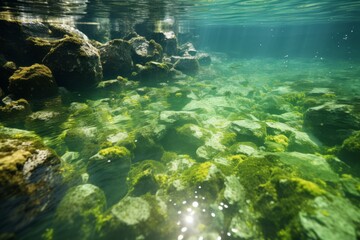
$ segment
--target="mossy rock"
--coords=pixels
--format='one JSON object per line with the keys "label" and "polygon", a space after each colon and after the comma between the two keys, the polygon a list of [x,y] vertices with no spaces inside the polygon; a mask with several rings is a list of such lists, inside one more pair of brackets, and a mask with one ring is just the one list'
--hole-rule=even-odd
{"label": "mossy rock", "polygon": [[345,139],[340,148],[339,155],[339,156],[342,160],[350,165],[355,166],[360,169],[360,131],[355,131],[351,136],[346,139]]}
{"label": "mossy rock", "polygon": [[35,64],[29,67],[22,67],[13,74],[9,79],[9,91],[19,98],[21,97],[31,99],[36,99],[49,97],[53,96],[57,94],[57,85],[51,71],[47,66],[40,64]]}
{"label": "mossy rock", "polygon": [[127,76],[130,74],[133,67],[133,63],[131,55],[131,46],[128,42],[121,39],[114,39],[99,47],[100,50],[101,62],[103,68],[104,76],[107,78],[114,78],[120,75],[123,76]]}
{"label": "mossy rock", "polygon": [[[19,99],[19,100],[9,102],[4,106],[0,106],[0,119],[5,125],[14,126],[18,126],[19,123],[23,122],[26,118],[31,112],[31,108],[30,105],[27,100],[23,99]],[[14,121],[15,118],[18,121]]]}
{"label": "mossy rock", "polygon": [[90,158],[87,168],[87,171],[89,175],[89,182],[101,188],[104,192],[107,198],[107,201],[110,206],[118,201],[122,197],[127,193],[127,189],[126,180],[128,173],[130,169],[131,161],[131,154],[129,150],[124,147],[113,146],[108,148],[102,149],[95,155]]}
{"label": "mossy rock", "polygon": [[88,42],[79,38],[66,36],[56,44],[44,58],[43,63],[48,66],[51,70],[59,86],[62,86],[72,91],[76,91],[94,88],[98,82],[102,80],[102,67],[101,65],[99,51]]}
{"label": "mossy rock", "polygon": [[102,235],[100,239],[118,239],[118,236],[122,236],[122,238],[127,240],[140,238],[151,239],[168,239],[174,230],[175,224],[168,220],[166,204],[151,194],[147,194],[141,197],[126,197],[112,207],[108,215],[109,219],[103,225],[102,230]]}
{"label": "mossy rock", "polygon": [[67,239],[96,239],[97,229],[100,225],[103,218],[103,214],[106,208],[106,199],[104,193],[96,186],[89,184],[83,184],[69,189],[57,208],[55,215],[53,239],[63,239],[64,237]]}
{"label": "mossy rock", "polygon": [[[259,221],[261,227],[265,238],[274,239],[280,239],[286,229],[292,228],[297,221],[298,213],[308,207],[308,202],[318,196],[322,196],[327,193],[326,189],[311,181],[297,177],[297,173],[291,168],[281,163],[278,159],[271,157],[262,158],[258,157],[256,158],[249,158],[241,162],[238,166],[238,174],[240,178],[240,182],[244,187],[249,200],[253,205],[255,210],[261,214]],[[299,236],[299,233],[294,232],[292,237],[295,238]]]}
{"label": "mossy rock", "polygon": [[172,77],[169,66],[165,63],[163,63],[151,61],[152,62],[148,62],[143,66],[138,64],[137,67],[138,67],[138,71],[132,74],[132,78],[136,80],[147,81],[145,82],[155,83],[161,81],[171,80],[173,78]]}
{"label": "mossy rock", "polygon": [[165,166],[161,162],[152,160],[145,160],[132,165],[130,171],[128,175],[127,181],[129,188],[129,193],[134,196],[140,196],[146,194],[146,193],[155,194],[156,192],[161,186],[167,178],[165,174]]}
{"label": "mossy rock", "polygon": [[16,129],[0,127],[0,187],[1,191],[0,198],[1,202],[0,213],[3,217],[0,221],[0,232],[19,232],[38,219],[56,204],[58,194],[63,190],[60,172],[60,159],[53,151],[45,146],[39,137],[32,132]]}

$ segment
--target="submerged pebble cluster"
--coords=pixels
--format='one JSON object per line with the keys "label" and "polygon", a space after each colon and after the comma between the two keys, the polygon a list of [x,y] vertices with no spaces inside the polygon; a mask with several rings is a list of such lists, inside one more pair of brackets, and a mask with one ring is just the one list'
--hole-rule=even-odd
{"label": "submerged pebble cluster", "polygon": [[[154,51],[144,58],[138,57],[145,64],[127,78],[108,75],[114,79],[99,82],[95,89],[74,93],[81,85],[75,86],[72,92],[64,90],[50,98],[37,100],[35,92],[26,100],[15,100],[16,104],[1,106],[3,125],[0,129],[0,184],[6,191],[1,210],[7,217],[5,226],[0,228],[0,238],[10,238],[19,233],[23,238],[64,239],[120,239],[202,239],[359,239],[360,214],[359,143],[360,117],[358,84],[351,74],[359,76],[360,68],[347,69],[350,63],[300,59],[253,59],[243,60],[231,59],[213,52],[211,66],[196,66],[196,74],[185,69],[195,69],[176,60],[177,70],[161,61]],[[15,187],[21,188],[21,194],[27,194],[22,210],[14,207],[17,191],[11,191]],[[119,40],[112,47],[126,49],[129,44]],[[55,79],[64,72],[61,66],[56,66]],[[40,214],[45,205],[50,206],[45,217]],[[25,220],[18,213],[24,211],[30,209]],[[169,79],[169,71],[178,71]],[[137,37],[133,42],[147,42]],[[67,36],[58,46],[69,41]],[[155,50],[159,46],[150,41]],[[66,86],[71,82],[57,82]],[[32,169],[40,169],[38,176]]]}

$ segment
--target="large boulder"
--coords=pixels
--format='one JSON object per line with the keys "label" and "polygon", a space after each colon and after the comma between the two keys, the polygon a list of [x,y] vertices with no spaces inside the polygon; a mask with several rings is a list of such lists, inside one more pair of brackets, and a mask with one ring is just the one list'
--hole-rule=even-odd
{"label": "large boulder", "polygon": [[135,37],[129,40],[132,48],[132,57],[135,63],[140,64],[145,64],[146,62],[153,61],[161,61],[162,55],[162,50],[163,52],[161,45],[160,45],[153,40],[148,41],[143,37]]}
{"label": "large boulder", "polygon": [[102,67],[101,65],[99,51],[88,42],[78,38],[72,37],[65,37],[56,44],[45,57],[43,60],[44,64],[48,66],[52,71],[55,78],[59,86],[63,86],[69,90],[82,90],[91,88],[96,86],[96,85],[102,78]]}
{"label": "large boulder", "polygon": [[199,70],[200,66],[198,61],[196,57],[190,56],[186,57],[181,57],[175,62],[174,67],[175,69],[180,71],[188,75],[192,75],[196,74]]}
{"label": "large boulder", "polygon": [[9,79],[9,91],[17,97],[22,98],[32,99],[36,99],[50,97],[56,95],[58,90],[57,85],[50,69],[44,65],[40,64],[35,64],[29,67],[22,67],[13,74]]}
{"label": "large boulder", "polygon": [[113,78],[119,75],[124,76],[128,76],[131,72],[133,67],[133,63],[131,55],[131,46],[128,42],[121,39],[116,39],[108,42],[104,45],[99,48],[100,52],[101,61],[103,69],[104,76],[107,78]]}
{"label": "large boulder", "polygon": [[197,53],[197,51],[191,42],[188,42],[184,44],[179,47],[179,55],[184,56],[195,56]]}
{"label": "large boulder", "polygon": [[8,60],[13,61],[20,65],[29,65],[40,62],[50,48],[54,44],[54,40],[63,38],[66,35],[86,40],[88,38],[82,33],[69,25],[61,24],[48,24],[35,21],[28,21],[24,22],[2,19],[0,22],[1,35],[0,36],[0,51]]}
{"label": "large boulder", "polygon": [[170,31],[166,32],[156,32],[152,34],[152,38],[162,46],[163,50],[163,52],[169,56],[176,55],[177,55],[177,48],[178,42],[175,34],[173,31]]}
{"label": "large boulder", "polygon": [[325,104],[320,106],[310,108],[306,111],[304,119],[304,126],[316,136],[320,140],[325,144],[332,145],[341,144],[345,139],[351,135],[354,130],[360,130],[360,114],[353,105],[345,104],[340,104],[333,102],[329,102]]}
{"label": "large boulder", "polygon": [[54,206],[56,203],[56,198],[59,194],[61,181],[61,176],[59,171],[60,165],[60,160],[55,153],[43,145],[39,138],[31,132],[20,130],[1,127],[0,130],[0,202],[1,200],[0,213],[1,217],[0,222],[0,232],[17,232],[24,228]]}

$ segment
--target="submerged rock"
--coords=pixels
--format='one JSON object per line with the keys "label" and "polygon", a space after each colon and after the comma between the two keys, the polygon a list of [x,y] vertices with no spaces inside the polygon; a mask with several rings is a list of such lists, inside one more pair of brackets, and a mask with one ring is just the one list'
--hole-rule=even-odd
{"label": "submerged rock", "polygon": [[50,97],[56,95],[58,90],[57,85],[51,71],[47,66],[40,64],[35,64],[29,67],[22,67],[13,74],[9,79],[9,91],[19,98],[37,99],[42,98]]}
{"label": "submerged rock", "polygon": [[103,73],[104,77],[109,78],[113,78],[119,75],[124,76],[128,76],[131,72],[133,67],[133,63],[131,55],[131,46],[128,42],[121,39],[114,39],[99,47],[102,67],[103,69]]}
{"label": "submerged rock", "polygon": [[84,40],[72,37],[66,37],[57,43],[45,57],[43,60],[44,64],[48,66],[52,71],[58,85],[66,88],[69,90],[82,90],[91,88],[96,86],[96,85],[102,78],[102,68],[100,60],[100,56],[98,50],[90,44]]}
{"label": "submerged rock", "polygon": [[119,235],[124,239],[130,240],[131,239],[171,239],[170,234],[172,234],[174,230],[174,225],[169,220],[167,214],[167,208],[164,202],[152,195],[145,195],[141,197],[132,197],[128,196],[124,198],[110,209],[109,220],[103,224],[105,231],[102,232],[102,239],[117,239]]}
{"label": "submerged rock", "polygon": [[128,149],[124,147],[116,147],[111,147],[100,150],[97,154],[90,158],[87,168],[87,171],[89,175],[89,182],[101,188],[104,192],[107,198],[107,201],[110,206],[118,201],[127,193],[127,188],[126,181],[127,175],[130,169],[131,161],[131,155]]}
{"label": "submerged rock", "polygon": [[205,53],[198,53],[196,56],[196,57],[198,61],[200,66],[209,66],[211,63],[211,58],[209,54]]}
{"label": "submerged rock", "polygon": [[170,68],[166,63],[162,63],[151,61],[152,62],[148,62],[143,66],[139,64],[137,66],[138,69],[137,72],[132,74],[132,77],[136,80],[147,81],[151,83],[154,83],[160,81],[167,81],[172,79],[172,71],[171,73]]}
{"label": "submerged rock", "polygon": [[[20,124],[25,120],[26,116],[30,114],[31,112],[31,108],[28,102],[24,99],[20,99],[15,101],[11,100],[7,102],[6,102],[5,106],[0,106],[0,120],[1,120],[7,125],[12,126],[16,126]],[[14,121],[15,118],[18,121]]]}
{"label": "submerged rock", "polygon": [[180,71],[188,75],[192,75],[196,74],[199,70],[200,66],[198,61],[196,57],[192,57],[185,57],[177,58],[179,59],[175,62],[174,67],[175,69]]}
{"label": "submerged rock", "polygon": [[179,47],[179,55],[184,56],[195,56],[197,53],[197,51],[191,42],[188,42],[184,44]]}
{"label": "submerged rock", "polygon": [[313,210],[309,211],[301,211],[299,214],[300,226],[301,234],[303,239],[317,239],[321,240],[336,239],[359,239],[360,235],[359,229],[360,223],[360,209],[352,204],[348,201],[340,197],[330,196],[332,197],[321,197],[316,198],[311,202],[310,206]]}
{"label": "submerged rock", "polygon": [[129,42],[132,48],[132,57],[135,63],[138,64],[144,64],[147,62],[152,61],[156,61],[160,62],[162,58],[162,49],[161,45],[160,45],[153,40],[148,41],[143,37],[136,37],[131,39],[130,38]]}
{"label": "submerged rock", "polygon": [[346,104],[338,104],[334,102],[329,102],[325,104],[320,106],[309,108],[306,112],[304,118],[304,126],[310,130],[316,137],[324,143],[328,145],[332,145],[341,144],[345,139],[351,135],[354,130],[360,130],[360,113],[356,111],[354,106]]}
{"label": "submerged rock", "polygon": [[152,34],[152,38],[163,47],[163,52],[169,56],[176,55],[177,55],[177,42],[178,42],[175,34],[173,31],[170,31],[166,32],[156,32]]}
{"label": "submerged rock", "polygon": [[237,134],[237,136],[238,140],[245,141],[253,141],[256,143],[263,143],[266,136],[266,129],[265,125],[261,122],[250,120],[244,119],[246,120],[241,120],[233,121],[231,124],[231,130]]}
{"label": "submerged rock", "polygon": [[0,127],[0,198],[1,202],[0,213],[2,217],[0,220],[0,232],[6,232],[19,231],[37,219],[56,204],[56,196],[59,196],[61,180],[61,176],[59,171],[60,161],[56,154],[46,147],[43,144],[37,136],[31,132],[15,129]]}
{"label": "submerged rock", "polygon": [[339,155],[342,160],[352,166],[359,168],[360,166],[360,158],[359,160],[360,152],[360,131],[355,131],[351,136],[344,140],[344,141],[340,148]]}
{"label": "submerged rock", "polygon": [[58,206],[55,214],[53,239],[96,239],[96,227],[101,219],[101,215],[106,207],[106,201],[105,196],[101,189],[91,184],[85,184],[70,188]]}

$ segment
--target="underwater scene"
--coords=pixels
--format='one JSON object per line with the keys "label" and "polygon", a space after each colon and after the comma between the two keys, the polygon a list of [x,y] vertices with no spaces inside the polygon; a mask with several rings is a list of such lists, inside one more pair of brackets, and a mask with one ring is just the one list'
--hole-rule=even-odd
{"label": "underwater scene", "polygon": [[71,0],[65,1],[1,0],[0,8],[0,240],[114,239],[129,240],[292,240],[298,239],[325,240],[360,240],[360,1],[238,0],[127,0]]}

